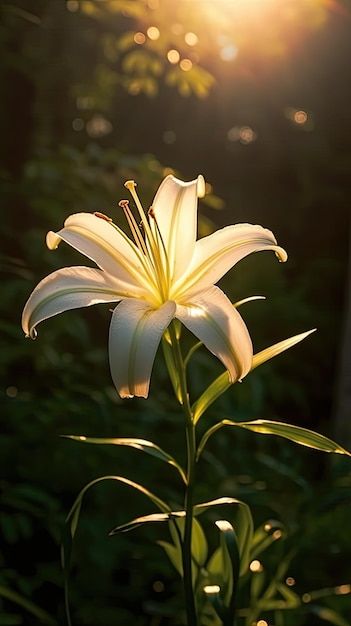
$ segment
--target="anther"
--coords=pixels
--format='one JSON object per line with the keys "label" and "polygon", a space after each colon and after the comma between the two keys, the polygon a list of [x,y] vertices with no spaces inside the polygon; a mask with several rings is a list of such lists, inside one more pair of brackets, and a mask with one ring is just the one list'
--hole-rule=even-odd
{"label": "anther", "polygon": [[123,199],[119,201],[118,205],[123,209],[128,209],[129,207],[129,200],[125,199]]}
{"label": "anther", "polygon": [[130,191],[134,190],[137,185],[135,181],[133,180],[129,180],[124,183],[124,186]]}
{"label": "anther", "polygon": [[112,218],[111,218],[100,212],[94,212],[94,214],[95,216],[108,222],[112,222],[113,221]]}
{"label": "anther", "polygon": [[149,216],[154,219],[155,219],[155,213],[153,208],[152,206],[149,208],[148,215]]}

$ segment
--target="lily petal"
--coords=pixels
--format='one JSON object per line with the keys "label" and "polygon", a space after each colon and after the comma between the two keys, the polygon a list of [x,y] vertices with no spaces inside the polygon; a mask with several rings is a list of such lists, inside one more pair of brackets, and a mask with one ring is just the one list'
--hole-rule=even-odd
{"label": "lily petal", "polygon": [[162,182],[155,196],[152,207],[166,249],[170,267],[171,278],[175,280],[182,275],[189,264],[193,255],[196,237],[197,221],[197,198],[203,196],[205,189],[204,180],[202,176],[190,182],[184,182],[169,174]]}
{"label": "lily petal", "polygon": [[148,284],[145,273],[140,261],[140,254],[134,243],[119,229],[109,222],[102,219],[91,213],[78,213],[70,216],[66,219],[63,229],[56,233],[50,231],[47,235],[46,241],[49,249],[57,248],[61,240],[63,240],[95,262],[103,270],[133,285]]}
{"label": "lily petal", "polygon": [[231,382],[242,379],[251,369],[253,349],[252,344],[246,325],[239,314],[225,294],[217,287],[213,287],[193,298],[191,303],[177,306],[176,316],[214,355],[218,357],[228,370]]}
{"label": "lily petal", "polygon": [[122,398],[135,396],[147,398],[148,394],[152,368],[156,352],[163,333],[173,318],[177,307],[173,301],[168,301],[156,310],[143,300],[128,298],[116,307],[112,317],[109,336],[109,349],[110,367],[113,380],[119,394]]}
{"label": "lily petal", "polygon": [[129,296],[128,286],[98,269],[78,266],[58,270],[50,274],[37,285],[26,303],[22,316],[22,327],[26,335],[35,338],[36,334],[35,326],[42,321],[67,310],[78,308],[104,302],[114,302]]}
{"label": "lily petal", "polygon": [[228,226],[212,234],[197,241],[195,245],[194,255],[187,273],[174,287],[173,294],[177,294],[177,298],[185,295],[189,298],[193,294],[215,283],[232,267],[239,261],[251,253],[264,250],[273,250],[281,262],[286,261],[287,255],[284,249],[278,246],[275,237],[271,231],[258,225],[243,224]]}

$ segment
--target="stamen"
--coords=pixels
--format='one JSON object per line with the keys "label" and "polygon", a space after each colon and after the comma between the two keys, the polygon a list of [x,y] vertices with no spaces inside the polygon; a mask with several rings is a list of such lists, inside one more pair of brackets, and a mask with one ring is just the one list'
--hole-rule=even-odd
{"label": "stamen", "polygon": [[137,223],[130,209],[128,199],[123,200],[119,201],[119,206],[123,209],[131,231],[137,246],[141,252],[148,256],[146,246],[143,238]]}
{"label": "stamen", "polygon": [[100,212],[94,212],[94,215],[99,218],[111,223],[114,220],[108,216]]}
{"label": "stamen", "polygon": [[157,228],[155,232],[151,227],[148,220],[140,200],[136,191],[136,183],[132,180],[125,181],[125,186],[131,194],[135,202],[138,211],[141,218],[147,240],[149,245],[148,250],[148,255],[152,264],[154,265],[156,277],[161,295],[161,296],[165,302],[168,298],[168,288],[169,290],[168,270],[166,265],[166,276],[165,273],[165,268],[162,260],[158,238]]}

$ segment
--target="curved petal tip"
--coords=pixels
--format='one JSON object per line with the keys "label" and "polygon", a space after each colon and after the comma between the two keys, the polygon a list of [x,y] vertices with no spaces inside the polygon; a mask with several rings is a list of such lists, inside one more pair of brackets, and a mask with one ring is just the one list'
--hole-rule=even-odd
{"label": "curved petal tip", "polygon": [[61,241],[61,237],[57,235],[58,234],[52,231],[49,231],[46,236],[46,243],[47,247],[51,250],[57,249]]}
{"label": "curved petal tip", "polygon": [[288,254],[287,253],[284,249],[279,246],[277,246],[277,247],[275,250],[275,254],[279,261],[280,262],[286,262],[288,258]]}
{"label": "curved petal tip", "polygon": [[205,196],[206,192],[206,187],[204,177],[201,175],[200,174],[197,178],[197,195],[199,198],[203,198]]}

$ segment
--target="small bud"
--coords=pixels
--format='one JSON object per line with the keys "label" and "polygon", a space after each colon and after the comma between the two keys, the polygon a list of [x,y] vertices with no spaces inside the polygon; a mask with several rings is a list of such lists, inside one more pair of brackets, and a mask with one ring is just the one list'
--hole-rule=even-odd
{"label": "small bud", "polygon": [[112,222],[113,221],[112,218],[111,218],[100,212],[94,212],[94,214],[95,216],[108,222]]}

